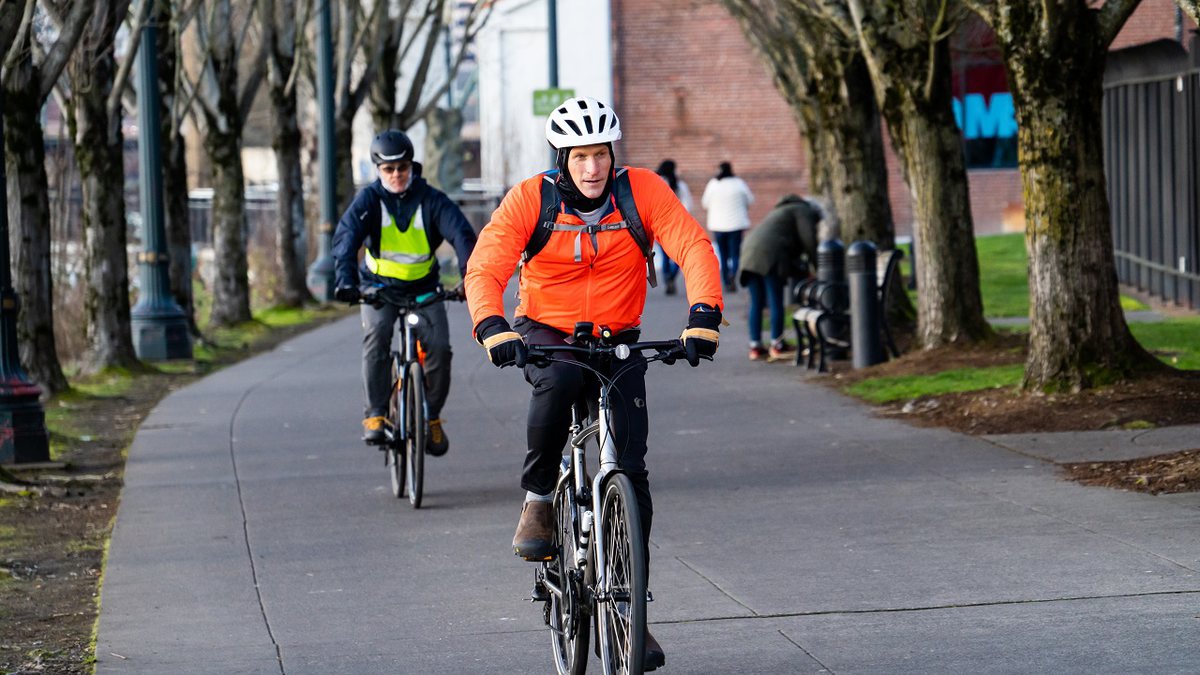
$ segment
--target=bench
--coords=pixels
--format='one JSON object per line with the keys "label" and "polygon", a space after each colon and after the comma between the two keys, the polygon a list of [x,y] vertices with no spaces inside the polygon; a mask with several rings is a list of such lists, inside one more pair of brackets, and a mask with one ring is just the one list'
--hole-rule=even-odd
{"label": "bench", "polygon": [[[845,281],[827,282],[811,279],[797,285],[794,298],[798,308],[793,314],[792,321],[799,342],[795,365],[805,364],[807,369],[816,368],[817,372],[828,372],[827,361],[835,351],[843,353],[851,347],[849,335],[850,325],[848,291]],[[899,357],[899,353],[887,320],[886,309],[889,303],[891,290],[895,285],[893,279],[899,272],[899,262],[903,255],[902,249],[878,251],[876,262],[876,299],[878,303],[883,343],[889,358]]]}

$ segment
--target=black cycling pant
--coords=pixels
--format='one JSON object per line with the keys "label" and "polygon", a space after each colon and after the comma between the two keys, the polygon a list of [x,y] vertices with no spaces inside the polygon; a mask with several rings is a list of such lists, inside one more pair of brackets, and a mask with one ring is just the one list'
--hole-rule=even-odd
{"label": "black cycling pant", "polygon": [[[542,368],[529,365],[524,368],[525,378],[533,387],[528,417],[527,437],[528,449],[521,481],[522,488],[543,495],[552,493],[556,483],[571,421],[572,405],[584,400],[593,416],[598,406],[599,381],[593,373],[573,364],[556,362]],[[618,453],[618,464],[631,479],[637,499],[644,539],[648,550],[653,511],[645,459],[648,431],[645,374],[648,366],[639,354],[626,361],[592,365],[606,375],[627,365],[634,359],[640,359],[639,363],[622,374],[611,391],[610,423]],[[514,322],[514,327],[530,345],[565,344],[567,336],[559,331],[521,317]],[[576,355],[559,354],[556,358],[570,358]]]}

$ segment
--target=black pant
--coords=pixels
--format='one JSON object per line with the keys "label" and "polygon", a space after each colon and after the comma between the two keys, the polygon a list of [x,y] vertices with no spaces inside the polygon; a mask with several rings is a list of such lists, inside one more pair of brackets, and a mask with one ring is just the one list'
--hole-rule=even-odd
{"label": "black pant", "polygon": [[[528,449],[521,481],[522,488],[543,495],[552,493],[556,483],[571,420],[572,405],[583,400],[594,415],[598,406],[599,381],[593,373],[571,363],[552,363],[545,367],[525,366],[525,378],[533,387],[528,419],[527,437]],[[621,375],[610,392],[611,402],[610,420],[618,455],[618,464],[631,479],[637,498],[644,539],[648,548],[653,509],[645,461],[648,431],[645,376],[647,366],[639,354],[624,362],[590,364],[606,376],[637,358],[637,364]],[[513,326],[531,345],[564,344],[567,336],[554,329],[520,317]]]}

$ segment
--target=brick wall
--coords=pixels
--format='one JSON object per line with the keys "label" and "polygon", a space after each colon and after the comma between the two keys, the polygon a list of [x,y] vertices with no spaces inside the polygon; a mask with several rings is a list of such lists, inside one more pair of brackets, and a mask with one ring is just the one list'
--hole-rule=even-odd
{"label": "brick wall", "polygon": [[757,198],[751,210],[752,221],[758,222],[781,195],[791,192],[808,193],[807,157],[793,116],[774,86],[767,68],[752,51],[737,24],[723,8],[711,1],[691,0],[659,2],[644,0],[612,0],[615,104],[622,121],[623,139],[616,148],[619,163],[654,168],[664,159],[675,159],[678,174],[689,184],[696,201],[695,215],[704,224],[704,211],[699,205],[703,188],[721,161],[731,161],[735,173],[745,179]]}
{"label": "brick wall", "polygon": [[[735,172],[748,181],[757,198],[751,212],[753,222],[761,219],[779,197],[789,192],[809,193],[809,180],[806,153],[791,111],[776,90],[769,72],[744,38],[739,26],[715,0],[611,0],[613,28],[614,104],[621,116],[624,139],[616,150],[621,163],[655,168],[662,159],[674,159],[696,197],[698,219],[704,224],[704,210],[698,206],[703,187],[721,161],[732,161]],[[1017,170],[972,170],[969,175],[973,219],[977,233],[1019,230],[1023,226],[1021,180]],[[1176,17],[1173,0],[1144,0],[1116,40],[1115,48],[1164,37],[1174,39]],[[888,147],[889,189],[899,235],[911,233],[911,203],[894,154]],[[1195,24],[1184,16],[1185,39]]]}

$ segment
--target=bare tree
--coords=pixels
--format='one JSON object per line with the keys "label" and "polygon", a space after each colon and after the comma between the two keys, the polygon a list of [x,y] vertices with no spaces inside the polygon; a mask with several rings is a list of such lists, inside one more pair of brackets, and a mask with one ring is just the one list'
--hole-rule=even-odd
{"label": "bare tree", "polygon": [[[450,88],[478,33],[486,24],[495,8],[495,3],[485,2],[472,3],[462,18],[463,34],[439,84],[430,87],[431,68],[439,46],[445,38],[444,33],[448,19],[448,3],[444,0],[409,1],[400,3],[399,10],[380,17],[383,47],[379,55],[378,71],[371,92],[372,115],[377,129],[393,128],[406,129],[427,117]],[[397,100],[400,81],[408,84],[403,100]],[[410,66],[410,72],[403,72],[406,64]]]}
{"label": "bare tree", "polygon": [[280,305],[298,307],[313,299],[305,281],[307,251],[305,235],[304,196],[301,150],[302,139],[299,125],[296,89],[299,47],[298,41],[304,34],[302,30],[311,6],[310,2],[303,2],[303,12],[298,12],[297,0],[259,0],[264,42],[268,45],[268,85],[274,118],[272,143],[279,177],[279,189],[277,197],[279,215],[276,246],[282,277],[279,291]]}
{"label": "bare tree", "polygon": [[919,293],[917,339],[924,348],[982,340],[993,334],[983,314],[962,137],[952,113],[949,38],[963,8],[954,0],[848,0],[848,7],[839,0],[825,0],[824,9],[844,26],[852,23],[869,68],[882,115],[886,121],[912,198]]}
{"label": "bare tree", "polygon": [[[124,140],[121,128],[120,85],[117,81],[118,66],[115,54],[115,37],[129,6],[129,0],[100,0],[95,3],[80,44],[67,67],[70,92],[67,109],[76,163],[79,170],[83,198],[82,215],[85,243],[86,306],[88,345],[84,371],[98,371],[112,367],[129,367],[138,364],[132,341],[127,250],[127,229],[124,196]],[[124,62],[130,64],[133,50]]]}
{"label": "bare tree", "polygon": [[749,41],[771,69],[777,88],[788,102],[809,145],[810,172],[814,191],[826,195],[840,220],[841,236],[849,241],[866,238],[887,249],[895,245],[894,223],[887,188],[887,173],[880,117],[867,67],[856,40],[845,34],[809,0],[722,0],[741,25]]}
{"label": "bare tree", "polygon": [[21,361],[29,375],[50,395],[67,390],[69,385],[63,373],[55,344],[48,183],[45,165],[45,146],[40,114],[80,37],[91,10],[91,3],[43,3],[58,10],[57,36],[42,51],[34,33],[35,0],[0,0],[0,43],[4,56],[2,77],[6,102],[3,112],[5,119],[6,166],[11,250],[15,284],[21,303],[18,319],[18,333]]}
{"label": "bare tree", "polygon": [[259,40],[260,52],[239,91],[238,56],[253,23],[245,14],[254,11],[255,4],[234,6],[232,0],[200,0],[195,25],[200,68],[199,81],[192,86],[203,121],[204,147],[212,164],[214,192],[212,210],[214,253],[214,284],[210,326],[227,326],[251,320],[246,242],[246,221],[243,166],[241,156],[243,127],[264,72],[266,41]]}
{"label": "bare tree", "polygon": [[1103,77],[1108,48],[1141,0],[1109,0],[1098,5],[1081,0],[979,0],[973,6],[993,28],[1004,56],[1018,121],[1018,146],[1026,209],[1026,246],[1029,258],[1031,328],[1030,351],[1025,367],[1024,388],[1040,390],[1077,390],[1162,366],[1132,338],[1120,306],[1100,131]]}

